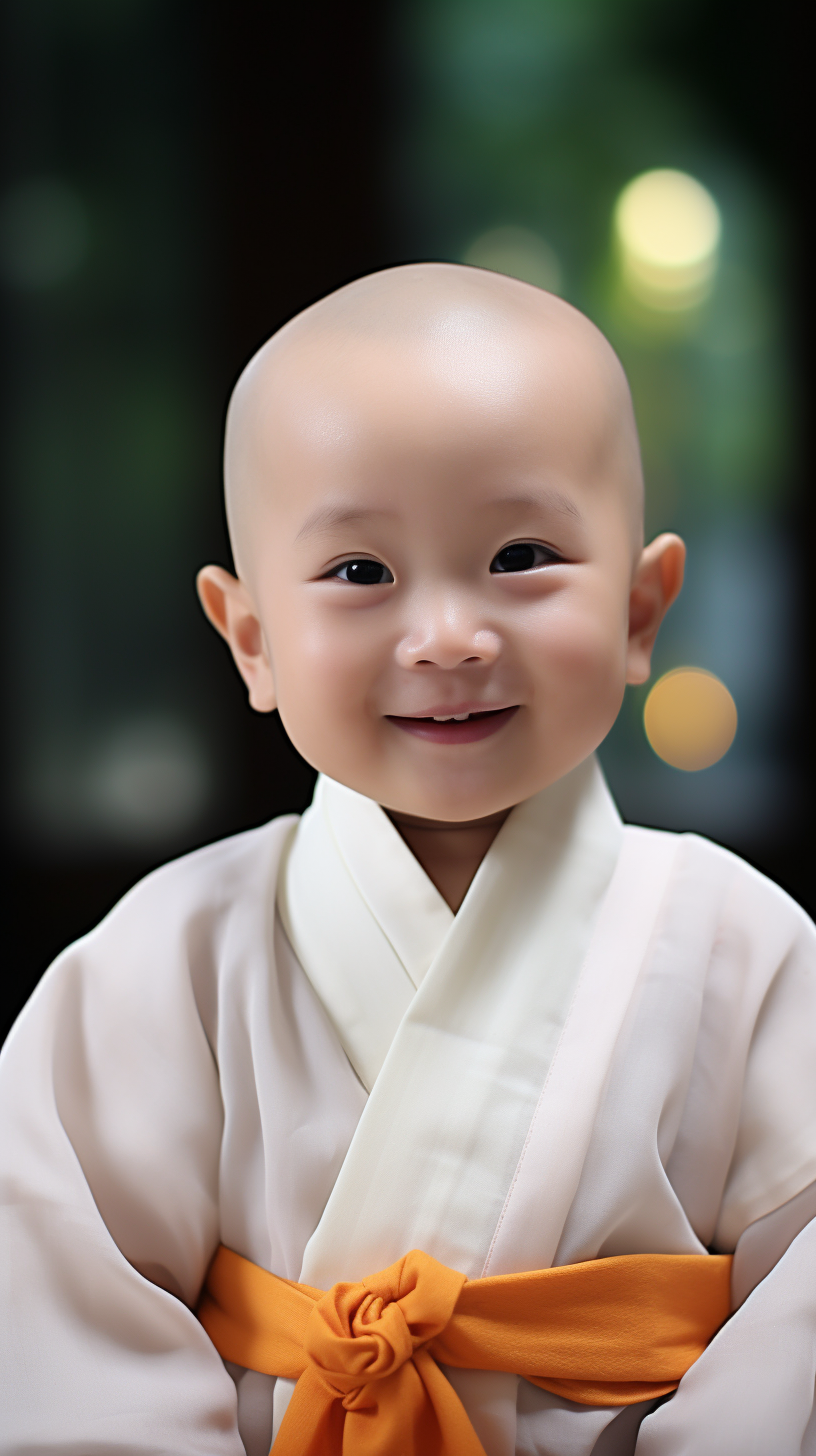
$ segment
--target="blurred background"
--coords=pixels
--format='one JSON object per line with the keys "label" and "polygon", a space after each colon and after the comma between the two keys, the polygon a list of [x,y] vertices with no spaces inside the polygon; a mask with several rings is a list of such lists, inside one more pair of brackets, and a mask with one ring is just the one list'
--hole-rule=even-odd
{"label": "blurred background", "polygon": [[811,829],[815,585],[809,547],[814,524],[804,397],[811,368],[799,106],[801,74],[790,11],[714,0],[381,0],[353,5],[250,3],[194,5],[187,0],[6,0],[2,12],[2,166],[0,251],[3,321],[2,441],[6,818],[4,1026],[55,953],[96,922],[135,879],[171,855],[307,804],[314,779],[272,719],[253,716],[225,650],[201,617],[192,586],[199,565],[230,560],[220,497],[220,444],[226,400],[240,368],[266,336],[304,306],[357,275],[395,263],[432,257],[496,268],[557,292],[589,314],[614,342],[630,377],[641,432],[648,493],[648,531],[679,530],[690,546],[687,585],[660,638],[652,685],[632,692],[601,756],[625,817],[652,825],[697,830],[739,851],[815,910]]}

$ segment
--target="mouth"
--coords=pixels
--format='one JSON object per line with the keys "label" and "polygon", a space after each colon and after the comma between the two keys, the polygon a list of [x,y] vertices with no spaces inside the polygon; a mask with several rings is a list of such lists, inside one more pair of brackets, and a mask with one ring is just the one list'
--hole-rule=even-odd
{"label": "mouth", "polygon": [[491,736],[501,730],[517,712],[519,704],[504,708],[478,711],[446,717],[441,715],[409,717],[405,716],[387,715],[388,721],[405,731],[432,743],[455,745],[476,742]]}

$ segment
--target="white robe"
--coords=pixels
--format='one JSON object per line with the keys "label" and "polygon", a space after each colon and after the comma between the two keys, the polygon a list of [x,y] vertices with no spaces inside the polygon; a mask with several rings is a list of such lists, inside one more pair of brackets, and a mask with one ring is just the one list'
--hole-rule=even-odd
{"label": "white robe", "polygon": [[[278,1274],[322,1285],[375,1270],[417,1246],[474,1277],[629,1252],[735,1251],[733,1317],[664,1405],[621,1411],[573,1406],[507,1374],[448,1371],[490,1456],[605,1456],[637,1450],[639,1456],[788,1456],[816,1451],[816,1223],[816,938],[810,922],[783,893],[729,854],[699,839],[621,827],[593,760],[510,815],[454,918],[385,815],[368,800],[323,780],[312,810],[195,853],[150,876],[46,974],[0,1057],[0,1451],[12,1453],[262,1453],[269,1448],[274,1381],[223,1366],[191,1311],[218,1241]],[[274,1397],[278,1422],[289,1392],[282,1380]]]}

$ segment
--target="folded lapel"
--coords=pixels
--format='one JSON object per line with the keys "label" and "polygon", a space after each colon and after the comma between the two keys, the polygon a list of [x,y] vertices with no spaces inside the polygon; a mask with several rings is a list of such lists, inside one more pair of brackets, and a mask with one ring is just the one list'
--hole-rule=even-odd
{"label": "folded lapel", "polygon": [[[359,1279],[416,1246],[474,1278],[481,1273],[566,1017],[600,906],[615,869],[624,831],[594,758],[512,812],[490,849],[416,994],[403,997],[404,1009],[326,1209],[305,1253],[301,1280],[325,1288],[339,1279]],[[365,1001],[366,976],[356,964],[350,979],[358,1007]],[[389,972],[409,979],[382,929],[378,931],[393,957]],[[385,982],[378,967],[367,1001]],[[335,959],[345,977],[346,951]],[[392,1024],[398,1011],[396,994],[390,1003]]]}
{"label": "folded lapel", "polygon": [[277,891],[277,907],[293,948],[329,1016],[354,1069],[367,1091],[371,1090],[400,1023],[435,952],[454,919],[450,910],[379,805],[321,776],[312,805],[299,822],[282,862]]}
{"label": "folded lapel", "polygon": [[586,959],[505,1202],[482,1273],[494,1275],[551,1267],[567,1216],[576,1192],[613,1053],[647,955],[676,857],[679,836],[627,827],[616,869],[600,911]]}

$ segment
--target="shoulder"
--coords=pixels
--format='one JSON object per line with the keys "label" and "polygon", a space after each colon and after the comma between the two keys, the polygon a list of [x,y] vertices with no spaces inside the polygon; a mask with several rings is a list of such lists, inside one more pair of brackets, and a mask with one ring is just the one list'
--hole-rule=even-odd
{"label": "shoulder", "polygon": [[169,928],[173,925],[180,929],[191,918],[205,914],[213,918],[220,918],[252,903],[273,901],[279,862],[292,830],[298,821],[297,816],[288,815],[277,818],[258,828],[238,834],[191,852],[154,870],[129,890],[85,940],[97,936],[113,924],[132,923],[134,930],[148,915],[153,922],[158,916]]}
{"label": "shoulder", "polygon": [[47,971],[21,1016],[17,1029],[39,1016],[61,1019],[70,1005],[84,1004],[88,1009],[97,1008],[112,1021],[130,1020],[132,1026],[159,1014],[172,1020],[196,1004],[200,1015],[215,1004],[217,983],[237,962],[257,967],[270,964],[276,881],[281,856],[297,819],[286,815],[262,826],[187,854],[148,874],[123,897],[96,927],[65,950]]}
{"label": "shoulder", "polygon": [[672,862],[668,897],[680,910],[695,919],[705,918],[710,921],[713,935],[718,944],[740,944],[745,951],[748,942],[778,961],[794,944],[816,950],[816,928],[806,912],[777,884],[733,852],[699,835],[627,826],[626,835],[639,843],[640,853],[646,857],[660,851],[671,856]]}

